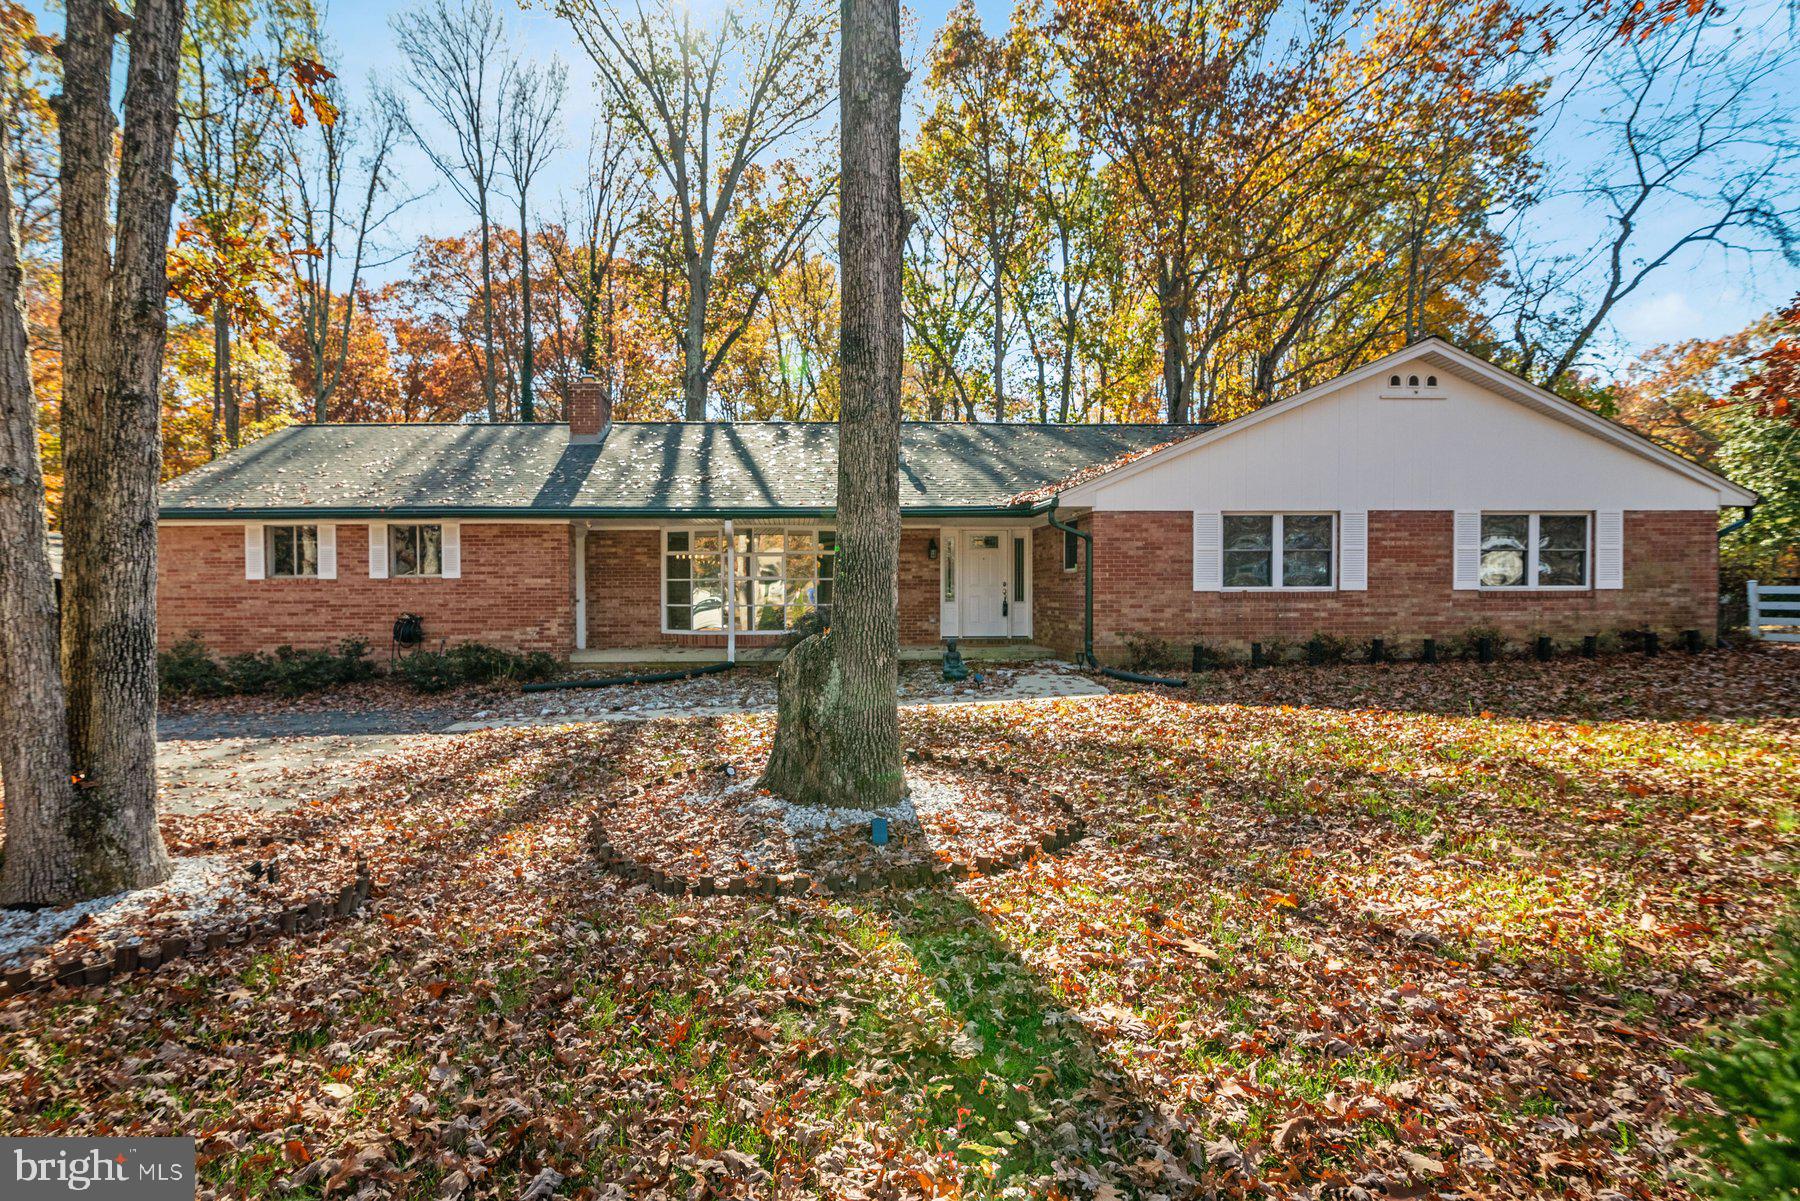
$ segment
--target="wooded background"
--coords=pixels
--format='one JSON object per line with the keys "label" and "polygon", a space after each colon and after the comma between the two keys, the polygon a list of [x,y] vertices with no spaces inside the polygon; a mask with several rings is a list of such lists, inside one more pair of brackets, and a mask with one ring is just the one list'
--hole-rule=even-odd
{"label": "wooded background", "polygon": [[[914,31],[902,184],[913,222],[905,249],[905,414],[916,419],[1078,421],[1225,420],[1431,333],[1444,336],[1725,471],[1769,500],[1730,548],[1744,572],[1789,573],[1800,532],[1800,449],[1781,364],[1795,359],[1794,309],[1727,335],[1622,354],[1612,325],[1621,308],[1702,261],[1744,275],[1798,265],[1796,141],[1780,82],[1799,66],[1785,8],[1554,6],[1475,0],[1028,0],[994,29],[965,1],[935,30]],[[169,477],[290,422],[560,419],[570,381],[588,371],[606,383],[620,418],[834,419],[839,411],[835,4],[785,0],[702,16],[669,0],[559,0],[570,63],[525,53],[512,9],[477,0],[434,0],[393,21],[392,71],[353,92],[335,74],[331,28],[308,0],[197,0],[184,35],[162,442]],[[0,50],[50,509],[60,494],[56,58],[28,9],[0,3]],[[417,238],[412,215],[427,194],[467,216]],[[580,186],[549,188],[545,167],[584,161]]]}

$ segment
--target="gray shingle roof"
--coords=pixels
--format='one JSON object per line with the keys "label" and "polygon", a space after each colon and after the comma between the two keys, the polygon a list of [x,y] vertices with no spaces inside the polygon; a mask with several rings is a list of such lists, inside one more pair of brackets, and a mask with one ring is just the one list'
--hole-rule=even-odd
{"label": "gray shingle roof", "polygon": [[[572,446],[562,424],[394,424],[299,425],[281,430],[163,485],[160,510],[165,518],[276,515],[356,516],[377,514],[589,516],[680,513],[711,516],[830,509],[835,497],[837,426],[829,423],[648,422],[616,424],[600,445]],[[1012,497],[1063,480],[1079,470],[1199,432],[1205,426],[908,423],[902,427],[901,504],[905,510],[1016,509]]]}

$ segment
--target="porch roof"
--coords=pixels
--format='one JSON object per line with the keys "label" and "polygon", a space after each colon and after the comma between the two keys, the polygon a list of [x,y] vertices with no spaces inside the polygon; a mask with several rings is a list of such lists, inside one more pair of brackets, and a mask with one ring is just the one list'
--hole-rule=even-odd
{"label": "porch roof", "polygon": [[[471,517],[551,517],[825,515],[834,507],[837,463],[836,423],[718,422],[620,422],[596,445],[570,445],[566,424],[303,424],[280,430],[162,486],[160,512],[163,519],[410,516]],[[1201,432],[1207,425],[1074,425],[908,422],[901,427],[901,508],[909,515],[1019,514],[1033,507],[1019,497],[1053,487],[1083,470]]]}

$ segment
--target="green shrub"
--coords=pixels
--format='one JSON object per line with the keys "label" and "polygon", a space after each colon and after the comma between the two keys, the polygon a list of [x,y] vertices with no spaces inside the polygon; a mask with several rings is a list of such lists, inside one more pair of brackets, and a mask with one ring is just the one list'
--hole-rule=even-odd
{"label": "green shrub", "polygon": [[256,653],[241,653],[227,658],[223,665],[223,672],[232,691],[244,694],[259,694],[268,690],[273,682],[273,659],[269,656]]}
{"label": "green shrub", "polygon": [[556,675],[560,665],[553,655],[543,652],[519,654],[484,644],[463,643],[440,652],[422,650],[401,658],[397,671],[409,685],[422,692],[438,692],[457,685],[541,681]]}
{"label": "green shrub", "polygon": [[1316,632],[1305,645],[1307,661],[1312,664],[1332,664],[1346,662],[1351,656],[1354,644],[1351,640],[1321,632]]}
{"label": "green shrub", "polygon": [[1447,640],[1440,646],[1440,656],[1445,657],[1477,658],[1481,641],[1485,639],[1490,640],[1493,655],[1498,658],[1505,654],[1509,646],[1509,640],[1497,626],[1480,624],[1466,628],[1462,633]]}
{"label": "green shrub", "polygon": [[1152,673],[1164,671],[1186,671],[1190,664],[1190,655],[1182,647],[1157,635],[1142,632],[1125,634],[1124,639],[1126,669],[1140,673]]}
{"label": "green shrub", "polygon": [[543,682],[554,678],[563,672],[562,664],[555,656],[547,652],[535,651],[523,657],[516,678],[522,682]]}
{"label": "green shrub", "polygon": [[336,652],[317,650],[300,651],[290,646],[279,646],[268,666],[268,685],[283,696],[296,696],[370,678],[375,672],[374,664],[367,658],[368,644],[361,640],[352,639],[341,642]]}
{"label": "green shrub", "polygon": [[[163,690],[170,695],[278,694],[291,697],[369,679],[377,672],[365,640],[343,640],[335,650],[301,650],[285,644],[270,654],[252,652],[230,656],[221,663],[212,658],[196,633],[159,655],[159,677]],[[543,651],[519,654],[478,643],[464,643],[441,652],[423,650],[399,659],[396,675],[419,692],[438,692],[457,685],[537,681],[551,678],[561,669],[557,658]]]}
{"label": "green shrub", "polygon": [[1728,1031],[1715,1045],[1690,1053],[1686,1059],[1697,1072],[1691,1083],[1710,1094],[1721,1113],[1690,1115],[1682,1121],[1690,1146],[1709,1162],[1712,1172],[1692,1184],[1700,1195],[1726,1201],[1765,1201],[1800,1198],[1800,929],[1791,921],[1781,933],[1768,986],[1768,1009]]}
{"label": "green shrub", "polygon": [[546,679],[557,670],[557,661],[545,651],[522,655],[479,643],[469,642],[450,648],[445,654],[459,682],[475,684]]}
{"label": "green shrub", "polygon": [[420,650],[399,659],[396,671],[408,685],[421,692],[432,693],[443,691],[459,682],[454,670],[450,656],[442,652]]}
{"label": "green shrub", "polygon": [[376,673],[365,641],[352,639],[341,642],[336,650],[302,650],[283,645],[271,655],[252,652],[229,656],[222,664],[212,659],[197,634],[192,634],[158,656],[159,681],[163,690],[171,695],[259,694],[272,691],[288,697],[367,679]]}
{"label": "green shrub", "polygon": [[218,696],[232,691],[230,681],[218,663],[210,657],[197,632],[192,632],[158,655],[158,688],[166,696]]}
{"label": "green shrub", "polygon": [[1633,654],[1644,653],[1652,637],[1656,637],[1661,650],[1666,652],[1679,644],[1679,632],[1671,630],[1654,630],[1647,625],[1639,628],[1620,628],[1610,640],[1612,649]]}

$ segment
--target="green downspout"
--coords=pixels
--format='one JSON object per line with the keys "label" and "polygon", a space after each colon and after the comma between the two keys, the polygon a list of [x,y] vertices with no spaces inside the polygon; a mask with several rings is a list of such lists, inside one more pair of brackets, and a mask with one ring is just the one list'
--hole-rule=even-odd
{"label": "green downspout", "polygon": [[1755,503],[1748,505],[1742,506],[1743,515],[1737,520],[1719,529],[1716,537],[1721,540],[1728,535],[1746,526],[1750,521],[1754,513]]}
{"label": "green downspout", "polygon": [[1060,521],[1056,517],[1058,498],[1053,497],[1050,501],[1046,514],[1049,525],[1068,534],[1073,535],[1085,543],[1083,550],[1084,586],[1084,633],[1083,656],[1084,664],[1089,667],[1098,666],[1093,651],[1093,613],[1092,534]]}

